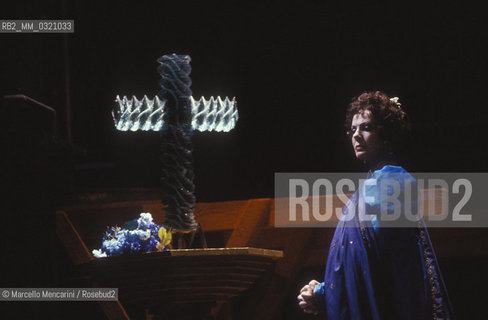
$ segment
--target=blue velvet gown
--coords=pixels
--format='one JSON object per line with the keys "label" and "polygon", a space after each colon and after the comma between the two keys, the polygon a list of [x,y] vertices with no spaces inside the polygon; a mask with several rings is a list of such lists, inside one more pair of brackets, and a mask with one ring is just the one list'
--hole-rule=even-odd
{"label": "blue velvet gown", "polygon": [[[416,222],[414,226],[398,228],[380,227],[377,220],[365,221],[359,218],[358,212],[373,213],[378,210],[379,202],[368,197],[377,190],[373,187],[358,189],[343,210],[343,214],[354,214],[353,220],[339,222],[330,246],[325,273],[324,282],[316,286],[314,293],[317,303],[324,309],[328,320],[345,319],[453,319],[453,315],[429,237],[423,221]],[[403,191],[406,182],[415,182],[414,178],[402,168],[388,165],[374,172],[368,180],[394,179],[399,181]],[[360,197],[368,200],[360,202]],[[412,201],[414,206],[417,201]]]}

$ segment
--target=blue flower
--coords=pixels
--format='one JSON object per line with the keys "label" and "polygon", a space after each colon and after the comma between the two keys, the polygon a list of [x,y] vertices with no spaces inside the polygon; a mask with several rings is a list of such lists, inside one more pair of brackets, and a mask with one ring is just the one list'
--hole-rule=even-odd
{"label": "blue flower", "polygon": [[169,250],[169,243],[160,244],[160,239],[158,234],[161,226],[154,223],[150,213],[141,213],[140,218],[132,220],[125,224],[123,228],[117,227],[112,227],[108,228],[102,240],[102,247],[98,250],[93,250],[92,252],[95,258],[114,256],[124,254],[129,254],[137,252],[148,252],[162,250]]}
{"label": "blue flower", "polygon": [[153,223],[153,219],[150,213],[141,213],[140,216],[141,217],[137,220],[139,228],[145,229],[150,227]]}

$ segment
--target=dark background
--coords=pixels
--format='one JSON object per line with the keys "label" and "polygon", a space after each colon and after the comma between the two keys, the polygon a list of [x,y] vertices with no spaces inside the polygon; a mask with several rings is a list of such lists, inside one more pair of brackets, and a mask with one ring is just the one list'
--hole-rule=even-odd
{"label": "dark background", "polygon": [[487,152],[483,130],[485,102],[486,42],[485,23],[478,8],[435,1],[421,5],[347,4],[341,5],[310,1],[294,5],[285,5],[277,1],[264,3],[198,2],[180,4],[164,1],[129,2],[47,1],[20,5],[2,17],[24,19],[52,19],[65,17],[75,20],[75,34],[1,34],[2,94],[23,93],[58,110],[60,136],[67,139],[66,96],[68,90],[71,109],[72,142],[87,153],[76,158],[76,187],[157,187],[159,183],[159,133],[125,133],[115,131],[110,113],[116,95],[154,96],[158,91],[157,58],[168,53],[190,54],[192,58],[192,90],[195,97],[215,95],[237,97],[240,118],[236,129],[229,133],[195,133],[193,141],[198,202],[273,196],[273,172],[344,172],[364,169],[354,159],[343,129],[344,109],[350,99],[365,90],[381,89],[393,96],[399,96],[403,107],[410,115],[413,126],[414,148],[405,164],[410,171],[473,172],[486,171]]}
{"label": "dark background", "polygon": [[[52,212],[57,204],[70,201],[74,192],[112,188],[159,188],[159,134],[154,132],[117,132],[110,117],[115,95],[154,96],[158,91],[157,57],[170,53],[189,54],[192,58],[193,97],[228,96],[237,98],[240,118],[235,129],[228,133],[195,133],[193,138],[197,201],[221,201],[273,196],[274,172],[349,172],[366,169],[355,160],[343,127],[345,108],[350,99],[365,90],[382,90],[392,96],[397,96],[412,120],[412,144],[404,165],[410,172],[486,172],[488,152],[486,141],[486,21],[482,8],[431,0],[422,4],[330,3],[323,1],[304,1],[292,4],[276,1],[259,2],[201,1],[188,2],[150,1],[46,1],[40,2],[1,4],[0,18],[5,19],[75,19],[75,34],[0,34],[0,95],[25,94],[56,109],[59,138],[49,152],[29,152],[40,143],[25,138],[38,131],[25,124],[39,122],[47,128],[49,120],[33,107],[20,107],[15,103],[2,101],[3,122],[10,129],[2,131],[2,155],[2,182],[14,192],[2,194],[4,200],[13,199],[2,214],[2,251],[12,274],[11,286],[50,286],[46,272],[54,272],[45,251],[54,240],[48,231],[41,237],[28,236],[18,241],[18,228],[22,226],[24,234],[39,235],[40,230],[53,230],[53,221],[40,218],[30,212]],[[459,316],[476,314],[482,307],[472,301],[484,301],[486,256],[470,260],[456,259],[442,262],[448,287],[459,289],[451,292]],[[29,249],[39,271],[33,272],[21,253],[35,243],[38,249]]]}

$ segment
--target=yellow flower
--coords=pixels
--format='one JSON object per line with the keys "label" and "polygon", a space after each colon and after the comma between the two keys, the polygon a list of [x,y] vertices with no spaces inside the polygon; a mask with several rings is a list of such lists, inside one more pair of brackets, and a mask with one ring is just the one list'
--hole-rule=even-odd
{"label": "yellow flower", "polygon": [[170,246],[172,239],[172,231],[170,230],[166,230],[162,225],[159,230],[158,235],[160,239],[160,241],[157,247],[158,251],[163,251],[166,246]]}

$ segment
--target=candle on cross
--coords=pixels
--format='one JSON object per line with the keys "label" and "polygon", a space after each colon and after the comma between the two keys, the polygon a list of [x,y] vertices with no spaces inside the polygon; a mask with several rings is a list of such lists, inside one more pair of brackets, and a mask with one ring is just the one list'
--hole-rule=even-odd
{"label": "candle on cross", "polygon": [[196,100],[192,97],[190,71],[190,55],[163,55],[159,60],[158,72],[161,76],[159,83],[161,90],[152,100],[145,96],[139,101],[134,95],[130,100],[125,95],[122,99],[117,95],[115,108],[112,113],[117,130],[124,131],[130,130],[157,131],[161,132],[162,148],[162,162],[161,166],[163,189],[163,201],[165,205],[166,215],[165,225],[175,230],[190,231],[196,230],[197,224],[194,218],[195,191],[194,180],[191,137],[194,130],[203,131],[219,131],[227,132],[234,128],[238,119],[238,115],[235,97],[231,100],[226,97],[223,101],[220,97]]}

